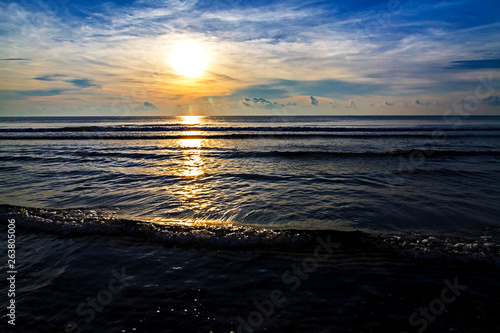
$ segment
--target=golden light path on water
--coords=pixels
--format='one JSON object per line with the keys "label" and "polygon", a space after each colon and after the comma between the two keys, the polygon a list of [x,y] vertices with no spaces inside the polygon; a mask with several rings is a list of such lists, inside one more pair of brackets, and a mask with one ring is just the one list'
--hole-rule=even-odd
{"label": "golden light path on water", "polygon": [[[178,139],[178,146],[182,149],[183,161],[181,169],[177,175],[188,178],[194,178],[204,174],[204,163],[202,157],[202,146],[205,140],[198,138],[186,138],[184,139]],[[203,193],[203,190],[201,186],[198,182],[192,182],[192,183],[184,185],[183,188],[176,192],[180,197],[180,201],[186,206],[196,210],[202,210],[209,204],[199,199]],[[183,123],[187,125],[196,125],[200,123],[200,116],[183,116]],[[182,134],[190,137],[202,135],[200,131],[184,131]],[[183,222],[187,224],[192,224],[196,221],[189,220]]]}
{"label": "golden light path on water", "polygon": [[[181,150],[181,159],[175,172],[176,175],[186,178],[187,182],[173,190],[175,194],[179,196],[179,200],[182,205],[181,210],[187,209],[199,211],[202,211],[208,207],[210,203],[207,199],[203,199],[203,189],[202,184],[194,180],[205,173],[204,169],[205,165],[202,156],[202,148],[206,141],[201,138],[193,138],[193,136],[198,137],[202,136],[202,132],[195,130],[195,126],[192,130],[182,131],[182,135],[187,137],[176,140],[176,144]],[[222,224],[227,225],[228,221],[208,221],[205,219],[166,219],[157,217],[151,220],[151,223],[167,225],[167,224],[193,226],[193,225]],[[181,116],[181,123],[184,125],[198,125],[203,117],[199,116]],[[170,187],[168,190],[173,191]]]}
{"label": "golden light path on water", "polygon": [[[184,164],[183,169],[180,174],[181,176],[190,177],[200,176],[200,175],[204,174],[203,167],[204,164],[201,155],[201,149],[203,141],[202,139],[193,139],[180,139],[179,142],[180,147],[183,149]],[[188,133],[191,135],[198,135],[201,133],[193,131]]]}
{"label": "golden light path on water", "polygon": [[[180,175],[186,177],[195,177],[204,174],[203,167],[203,161],[201,155],[202,151],[201,148],[203,143],[203,139],[193,138],[188,138],[179,140],[179,145],[183,150],[184,163],[183,168],[179,174]],[[182,116],[182,120],[183,124],[190,125],[195,125],[200,124],[201,116]],[[182,133],[187,136],[192,136],[201,135],[201,132],[197,131],[188,131]]]}

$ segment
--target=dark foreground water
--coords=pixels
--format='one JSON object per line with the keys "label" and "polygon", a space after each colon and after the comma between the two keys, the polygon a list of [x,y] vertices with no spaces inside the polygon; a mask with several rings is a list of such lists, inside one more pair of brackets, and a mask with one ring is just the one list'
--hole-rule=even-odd
{"label": "dark foreground water", "polygon": [[[500,290],[500,117],[441,118],[433,117],[134,117],[126,118],[0,118],[0,191],[1,245],[7,255],[8,218],[16,221],[16,326],[9,325],[4,314],[0,329],[9,332],[398,332],[496,332],[500,330],[498,314]],[[7,315],[9,285],[5,284],[0,303]],[[1,263],[5,278],[9,276],[6,257]]]}

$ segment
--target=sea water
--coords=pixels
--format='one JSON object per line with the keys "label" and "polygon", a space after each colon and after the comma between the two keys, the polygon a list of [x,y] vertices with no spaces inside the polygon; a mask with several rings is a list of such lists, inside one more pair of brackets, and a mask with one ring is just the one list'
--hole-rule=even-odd
{"label": "sea water", "polygon": [[[275,332],[416,331],[423,328],[436,331],[495,331],[500,325],[492,309],[498,308],[500,220],[500,117],[336,117],[210,117],[186,116],[182,117],[49,117],[0,119],[0,199],[3,230],[7,230],[7,219],[16,219],[19,269],[22,275],[18,291],[18,323],[27,332],[92,331],[121,332],[192,332],[271,331]],[[466,287],[452,304],[426,318],[422,313],[411,318],[415,308],[428,306],[454,278]],[[115,276],[126,276],[122,289],[114,294],[106,288]],[[95,309],[87,301],[103,290]]]}

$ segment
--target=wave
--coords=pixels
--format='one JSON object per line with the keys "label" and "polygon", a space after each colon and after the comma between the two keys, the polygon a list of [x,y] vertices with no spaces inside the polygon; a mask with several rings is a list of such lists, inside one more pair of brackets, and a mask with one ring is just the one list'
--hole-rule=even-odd
{"label": "wave", "polygon": [[58,127],[40,128],[0,128],[0,132],[7,133],[11,132],[22,133],[50,133],[73,132],[91,132],[95,133],[104,132],[181,132],[190,131],[213,132],[273,132],[277,133],[282,132],[336,132],[340,133],[345,132],[429,132],[440,131],[447,132],[494,131],[500,131],[500,127],[492,126],[465,126],[461,127],[449,126],[425,126],[403,127],[378,127],[360,126],[361,127],[302,126],[206,126],[166,124],[152,126],[148,125],[90,126]]}
{"label": "wave", "polygon": [[[171,135],[144,133],[132,135],[124,133],[120,135],[104,132],[100,133],[93,133],[65,135],[43,135],[43,133],[29,134],[0,135],[0,140],[167,140],[190,139],[226,139],[230,140],[235,139],[298,139],[321,138],[365,139],[388,138],[413,138],[434,139],[432,133],[374,133],[370,134],[362,133],[314,133],[247,133],[213,134],[215,135],[193,133],[177,134]],[[448,134],[444,137],[435,138],[435,140],[441,140],[445,138],[482,137],[493,138],[500,137],[500,133],[496,133],[478,134],[474,132],[464,133]]]}
{"label": "wave", "polygon": [[192,221],[163,221],[159,220],[145,221],[130,220],[117,217],[118,209],[91,208],[81,208],[56,210],[5,205],[0,205],[1,224],[7,225],[9,219],[15,219],[16,227],[32,232],[41,232],[55,234],[65,237],[75,237],[97,235],[117,237],[136,237],[139,242],[147,241],[169,246],[216,249],[232,249],[236,250],[270,248],[315,249],[320,239],[343,251],[361,250],[366,251],[375,248],[414,259],[473,261],[479,261],[500,266],[500,245],[494,241],[500,233],[500,228],[490,228],[481,236],[465,236],[427,235],[414,232],[391,234],[357,231],[284,229],[275,229],[257,228],[230,222]]}
{"label": "wave", "polygon": [[[445,150],[420,150],[416,149],[410,150],[378,151],[362,151],[358,152],[346,151],[247,151],[218,151],[201,147],[195,151],[205,158],[230,159],[261,158],[306,159],[323,158],[371,158],[400,157],[418,159],[453,157],[491,157],[500,156],[500,151],[467,151]],[[179,155],[181,151],[187,150],[187,152],[193,148],[179,148],[177,152],[173,151],[157,153],[125,152],[78,151],[55,154],[65,156],[51,156],[45,157],[29,155],[2,155],[2,161],[42,162],[47,161],[54,162],[81,161],[82,158],[121,158],[133,160],[150,160],[161,161],[175,159],[185,155]]]}
{"label": "wave", "polygon": [[282,157],[289,158],[312,157],[401,157],[399,156],[418,158],[446,157],[463,156],[500,156],[500,151],[467,151],[445,150],[422,150],[415,149],[411,150],[378,151],[347,152],[317,151],[278,151],[256,152],[236,152],[218,153],[218,157],[235,158],[260,157]]}
{"label": "wave", "polygon": [[[326,158],[370,158],[399,157],[416,159],[466,157],[493,157],[500,156],[500,151],[467,151],[445,150],[420,150],[416,149],[412,150],[376,151],[362,151],[358,152],[346,151],[240,151],[220,151],[203,148],[198,148],[196,154],[200,153],[205,158],[230,159],[261,158],[303,159]],[[157,153],[123,152],[75,151],[56,155],[65,155],[53,157],[54,156],[45,157],[29,155],[2,155],[2,161],[42,162],[46,161],[54,162],[81,161],[82,158],[121,158],[133,160],[150,160],[161,161],[180,158],[180,151],[189,150],[193,148],[178,148],[179,152],[174,151]]]}

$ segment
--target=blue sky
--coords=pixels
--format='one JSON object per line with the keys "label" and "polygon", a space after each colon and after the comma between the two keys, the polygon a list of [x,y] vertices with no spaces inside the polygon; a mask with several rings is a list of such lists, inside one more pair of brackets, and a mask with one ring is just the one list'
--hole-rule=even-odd
{"label": "blue sky", "polygon": [[[492,1],[281,1],[195,1],[107,1],[55,0],[0,2],[0,116],[33,115],[111,115],[238,114],[258,115],[329,114],[446,114],[452,112],[475,114],[500,114],[500,12],[498,4]],[[202,74],[194,78],[187,78],[167,60],[182,41],[192,41],[201,47],[208,60]]]}

